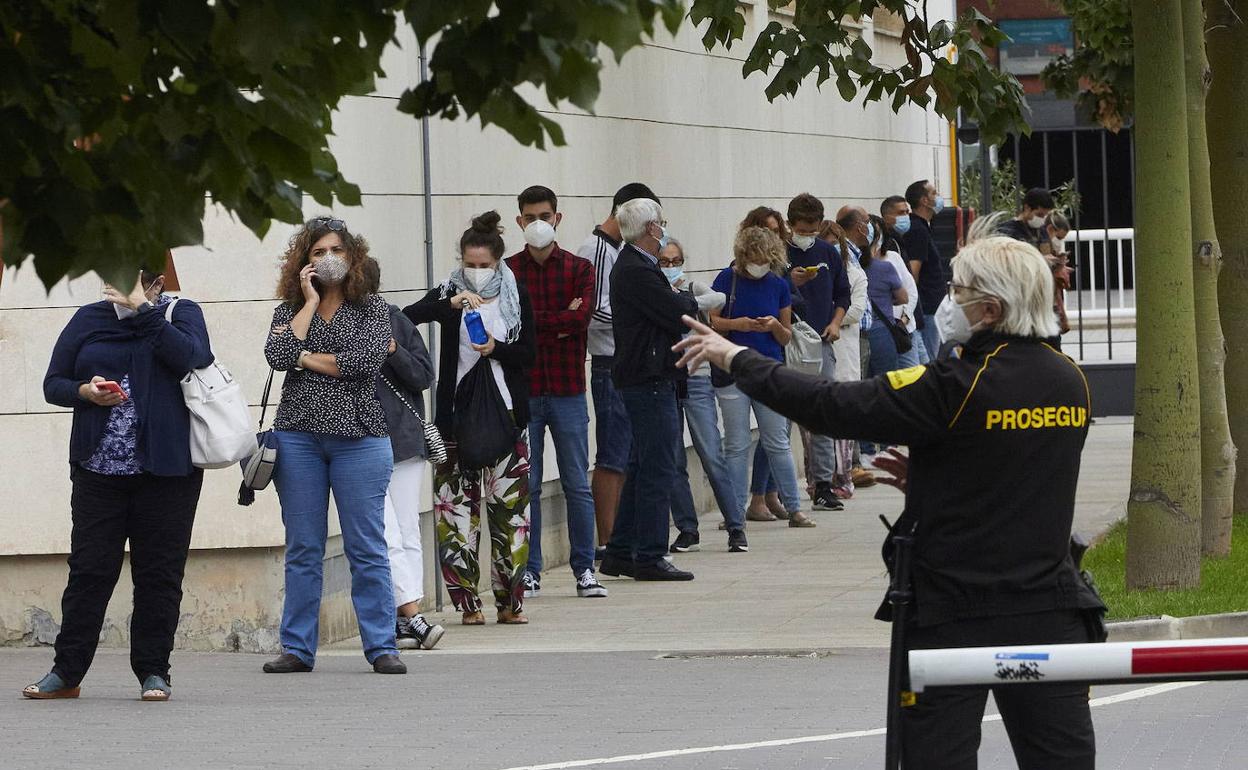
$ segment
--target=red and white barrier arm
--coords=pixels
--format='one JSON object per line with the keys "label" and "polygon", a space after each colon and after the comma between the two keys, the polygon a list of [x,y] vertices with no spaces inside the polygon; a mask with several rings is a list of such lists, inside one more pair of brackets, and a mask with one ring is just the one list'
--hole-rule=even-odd
{"label": "red and white barrier arm", "polygon": [[911,691],[922,692],[926,687],[1076,681],[1094,683],[1113,683],[1139,680],[1248,679],[1248,637],[1233,638],[1089,644],[1042,645],[914,650],[909,652]]}

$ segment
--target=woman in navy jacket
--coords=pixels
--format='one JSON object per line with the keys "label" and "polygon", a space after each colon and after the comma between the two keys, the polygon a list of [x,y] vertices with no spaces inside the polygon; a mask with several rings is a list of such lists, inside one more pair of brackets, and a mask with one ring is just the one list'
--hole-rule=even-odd
{"label": "woman in navy jacket", "polygon": [[214,361],[202,312],[196,303],[182,299],[167,320],[164,276],[145,271],[129,295],[106,285],[103,301],[80,307],[58,338],[43,385],[48,403],[73,409],[70,449],[72,531],[68,582],[62,600],[63,617],[51,673],[22,691],[29,698],[75,698],[95,653],[107,605],[122,568],[128,539],[134,592],[131,628],[131,664],[145,700],[167,700],[170,694],[169,658],[179,617],[183,575],[202,481],[202,470],[192,466],[189,445],[189,416],[179,385],[185,373]]}

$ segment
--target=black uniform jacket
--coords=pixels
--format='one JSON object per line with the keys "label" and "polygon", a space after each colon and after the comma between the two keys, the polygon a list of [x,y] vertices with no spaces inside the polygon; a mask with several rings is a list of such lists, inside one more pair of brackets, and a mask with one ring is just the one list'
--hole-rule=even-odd
{"label": "black uniform jacket", "polygon": [[681,319],[682,315],[697,316],[697,302],[689,292],[675,292],[655,263],[633,245],[628,243],[621,251],[611,272],[610,293],[615,344],[613,379],[618,388],[670,380],[683,381],[686,376],[685,370],[674,366],[679,357],[671,348],[688,330]]}
{"label": "black uniform jacket", "polygon": [[927,625],[965,618],[1103,606],[1080,578],[1068,553],[1077,481],[1090,413],[1090,394],[1082,373],[1072,360],[1040,340],[980,332],[965,345],[962,358],[890,372],[870,380],[842,383],[797,373],[749,350],[738,353],[731,364],[739,389],[819,434],[908,445],[910,458],[905,518],[916,521],[912,568],[917,623]]}

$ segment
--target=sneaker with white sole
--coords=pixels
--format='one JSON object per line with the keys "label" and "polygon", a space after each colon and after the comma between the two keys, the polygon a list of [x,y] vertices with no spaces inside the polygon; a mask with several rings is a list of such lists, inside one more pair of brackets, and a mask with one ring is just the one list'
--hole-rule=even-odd
{"label": "sneaker with white sole", "polygon": [[608,596],[608,589],[599,583],[592,569],[586,569],[578,575],[576,579],[577,585],[577,596],[583,598],[596,598]]}
{"label": "sneaker with white sole", "polygon": [[411,619],[403,616],[399,616],[396,621],[396,645],[398,649],[415,649],[420,646],[420,642],[412,628]]}
{"label": "sneaker with white sole", "polygon": [[748,542],[746,538],[744,530],[735,528],[728,531],[728,552],[739,553],[749,552]]}
{"label": "sneaker with white sole", "polygon": [[524,589],[523,597],[528,598],[533,598],[539,596],[541,591],[541,580],[540,575],[526,571],[522,578]]}
{"label": "sneaker with white sole", "polygon": [[696,552],[700,550],[700,537],[697,531],[680,532],[670,547],[670,551],[678,553]]}
{"label": "sneaker with white sole", "polygon": [[409,620],[408,627],[422,649],[427,650],[434,649],[446,631],[441,625],[429,623],[423,616],[418,614]]}

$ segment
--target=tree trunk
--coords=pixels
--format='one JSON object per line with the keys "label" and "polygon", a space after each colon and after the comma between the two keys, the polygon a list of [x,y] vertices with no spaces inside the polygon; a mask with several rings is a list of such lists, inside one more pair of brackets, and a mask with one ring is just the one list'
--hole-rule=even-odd
{"label": "tree trunk", "polygon": [[1192,232],[1193,238],[1194,299],[1200,403],[1201,453],[1201,496],[1202,552],[1208,556],[1224,557],[1230,554],[1233,494],[1235,479],[1235,447],[1230,438],[1224,382],[1225,344],[1219,314],[1217,285],[1221,264],[1221,252],[1214,228],[1210,184],[1209,157],[1206,134],[1205,104],[1209,73],[1204,34],[1205,18],[1201,0],[1183,0],[1183,29]]}
{"label": "tree trunk", "polygon": [[1136,138],[1137,349],[1134,438],[1130,497],[1128,501],[1127,587],[1174,589],[1196,587],[1200,574],[1201,526],[1200,473],[1194,472],[1200,459],[1199,386],[1196,367],[1191,228],[1183,49],[1183,3],[1196,0],[1131,0],[1135,42]]}
{"label": "tree trunk", "polygon": [[[1207,99],[1208,144],[1211,160],[1212,209],[1224,260],[1219,280],[1219,297],[1223,328],[1228,329],[1225,381],[1231,436],[1237,446],[1248,446],[1248,222],[1242,209],[1248,198],[1248,35],[1248,27],[1242,19],[1248,12],[1248,1],[1212,0],[1209,5],[1208,54],[1213,77]],[[1248,515],[1248,453],[1241,453],[1237,467],[1233,508],[1236,515]],[[1238,5],[1237,14],[1228,4]]]}

